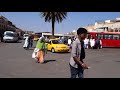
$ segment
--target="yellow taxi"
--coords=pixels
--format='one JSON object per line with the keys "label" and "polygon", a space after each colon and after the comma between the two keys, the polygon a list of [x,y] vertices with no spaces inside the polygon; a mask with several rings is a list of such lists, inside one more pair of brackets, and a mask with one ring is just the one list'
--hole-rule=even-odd
{"label": "yellow taxi", "polygon": [[33,40],[35,41],[38,41],[39,38],[35,37],[34,38]]}
{"label": "yellow taxi", "polygon": [[34,39],[34,41],[38,41],[38,40],[41,36],[39,34],[35,34],[33,35],[34,37],[33,41]]}
{"label": "yellow taxi", "polygon": [[53,53],[56,52],[68,52],[69,51],[69,47],[66,45],[59,42],[59,40],[55,39],[50,39],[49,42],[45,43],[47,44],[47,49]]}

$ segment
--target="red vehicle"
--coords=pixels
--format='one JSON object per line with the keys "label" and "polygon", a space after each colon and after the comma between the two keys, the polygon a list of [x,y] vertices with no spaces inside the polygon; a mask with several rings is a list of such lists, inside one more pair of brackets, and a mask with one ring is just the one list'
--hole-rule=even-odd
{"label": "red vehicle", "polygon": [[87,37],[90,38],[92,37],[96,38],[100,38],[102,42],[102,47],[120,47],[120,33],[118,32],[89,32]]}

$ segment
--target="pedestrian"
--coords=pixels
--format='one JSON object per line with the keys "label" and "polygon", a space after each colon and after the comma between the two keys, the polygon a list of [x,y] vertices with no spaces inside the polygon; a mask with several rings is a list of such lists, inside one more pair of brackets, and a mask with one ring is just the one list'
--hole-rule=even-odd
{"label": "pedestrian", "polygon": [[100,43],[99,49],[102,49],[102,42],[101,38],[99,39]]}
{"label": "pedestrian", "polygon": [[88,40],[88,48],[91,49],[90,37]]}
{"label": "pedestrian", "polygon": [[25,41],[23,47],[26,51],[27,50],[29,49],[29,39],[28,35],[25,39]]}
{"label": "pedestrian", "polygon": [[100,45],[100,41],[97,37],[95,40],[95,49],[99,49]]}
{"label": "pedestrian", "polygon": [[84,44],[85,49],[88,49],[88,39],[86,38],[85,37]]}
{"label": "pedestrian", "polygon": [[32,47],[30,48],[32,48],[33,44],[33,38],[31,34],[28,39],[28,48]]}
{"label": "pedestrian", "polygon": [[71,78],[76,78],[77,74],[79,78],[83,78],[84,77],[83,72],[84,74],[84,69],[88,69],[87,63],[86,65],[83,60],[85,57],[85,53],[84,44],[83,40],[85,39],[87,34],[87,30],[84,28],[79,28],[77,31],[78,38],[73,42],[73,44],[72,48],[70,61],[69,65],[70,65]]}
{"label": "pedestrian", "polygon": [[72,41],[70,37],[68,40],[68,46],[71,46]]}
{"label": "pedestrian", "polygon": [[95,40],[93,36],[90,40],[91,48],[93,49],[95,45]]}
{"label": "pedestrian", "polygon": [[44,37],[40,37],[40,38],[37,42],[36,48],[39,49],[36,56],[37,60],[37,63],[42,63],[40,64],[44,63],[44,59],[46,50],[47,49],[46,46],[48,45],[45,45],[45,38]]}

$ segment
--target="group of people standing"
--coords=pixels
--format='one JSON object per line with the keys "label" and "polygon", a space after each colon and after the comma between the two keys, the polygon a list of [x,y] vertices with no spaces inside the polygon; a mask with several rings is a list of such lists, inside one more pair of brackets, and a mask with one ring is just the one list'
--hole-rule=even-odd
{"label": "group of people standing", "polygon": [[101,49],[102,47],[102,43],[101,39],[96,38],[92,37],[90,38],[92,39],[85,38],[84,43],[84,45],[85,49],[89,49],[87,48],[92,49]]}

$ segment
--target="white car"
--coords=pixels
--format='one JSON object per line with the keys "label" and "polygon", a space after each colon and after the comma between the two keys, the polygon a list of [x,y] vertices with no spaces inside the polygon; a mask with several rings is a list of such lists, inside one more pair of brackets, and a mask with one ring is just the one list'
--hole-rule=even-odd
{"label": "white car", "polygon": [[17,42],[18,40],[18,36],[16,32],[10,31],[5,31],[4,34],[3,41],[6,42]]}

